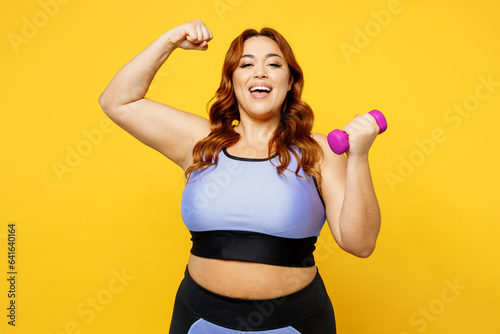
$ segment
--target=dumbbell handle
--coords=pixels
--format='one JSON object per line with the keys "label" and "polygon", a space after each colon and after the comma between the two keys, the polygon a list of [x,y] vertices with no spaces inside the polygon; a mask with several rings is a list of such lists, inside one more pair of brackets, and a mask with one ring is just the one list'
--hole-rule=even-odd
{"label": "dumbbell handle", "polygon": [[[330,132],[327,137],[329,145],[333,152],[340,155],[346,152],[349,148],[349,144],[348,137],[347,133],[337,129]],[[378,110],[371,110],[369,113],[374,117],[380,129],[379,134],[383,133],[387,128],[387,122],[383,114]]]}

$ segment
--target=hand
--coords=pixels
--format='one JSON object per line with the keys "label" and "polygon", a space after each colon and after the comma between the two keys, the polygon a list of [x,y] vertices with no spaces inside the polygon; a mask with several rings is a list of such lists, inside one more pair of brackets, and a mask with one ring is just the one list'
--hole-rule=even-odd
{"label": "hand", "polygon": [[167,39],[172,46],[172,47],[177,48],[177,47],[188,50],[206,50],[208,47],[208,43],[213,37],[211,32],[208,28],[200,19],[196,19],[196,20],[183,24],[174,28],[170,30],[166,33],[168,35]]}
{"label": "hand", "polygon": [[380,129],[374,117],[368,113],[363,114],[365,115],[356,114],[355,118],[342,128],[342,131],[346,132],[349,137],[349,148],[347,152],[347,156],[368,156],[369,150],[375,139],[379,133]]}

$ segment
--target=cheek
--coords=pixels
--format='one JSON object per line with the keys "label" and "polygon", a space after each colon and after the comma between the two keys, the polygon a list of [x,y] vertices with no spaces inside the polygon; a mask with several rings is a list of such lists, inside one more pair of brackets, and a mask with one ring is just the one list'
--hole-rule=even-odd
{"label": "cheek", "polygon": [[281,77],[278,79],[280,83],[280,86],[288,90],[289,85],[291,78],[291,74],[289,73],[283,73],[279,76]]}
{"label": "cheek", "polygon": [[238,103],[238,104],[244,99],[242,91],[239,88],[238,90],[235,86],[234,91],[234,93],[237,101]]}
{"label": "cheek", "polygon": [[288,76],[284,76],[280,81],[280,85],[282,88],[283,93],[284,91],[284,95],[286,95],[288,93],[290,85],[290,80],[292,79]]}
{"label": "cheek", "polygon": [[232,78],[232,82],[235,92],[238,92],[243,90],[244,88],[245,90],[245,82],[246,82],[242,75],[235,73]]}
{"label": "cheek", "polygon": [[245,91],[242,88],[238,86],[234,86],[234,94],[238,105],[242,104],[240,103],[245,103],[246,99],[249,98],[245,95]]}

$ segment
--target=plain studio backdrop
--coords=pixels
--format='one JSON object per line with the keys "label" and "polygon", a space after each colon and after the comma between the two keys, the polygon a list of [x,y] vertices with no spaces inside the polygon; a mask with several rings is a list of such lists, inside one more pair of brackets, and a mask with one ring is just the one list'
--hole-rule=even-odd
{"label": "plain studio backdrop", "polygon": [[[246,28],[274,27],[289,40],[305,75],[304,98],[315,110],[315,132],[326,133],[345,124],[357,114],[379,109],[388,117],[388,130],[377,138],[370,154],[372,174],[382,211],[382,227],[376,250],[369,259],[359,259],[339,249],[326,226],[319,239],[315,256],[335,309],[340,334],[496,333],[499,327],[500,269],[498,190],[500,186],[498,128],[500,121],[500,5],[498,1],[405,0],[339,1],[278,1],[258,2],[246,0],[174,1],[99,1],[25,0],[1,5],[1,80],[0,271],[1,332],[6,334],[167,333],[175,294],[184,272],[190,248],[190,236],[180,217],[180,201],[184,183],[181,169],[113,124],[101,109],[96,99],[119,69],[166,30],[200,17],[215,35],[207,52],[176,50],[157,74],[146,97],[207,117],[206,104],[218,87],[223,59],[230,42]],[[15,296],[9,297],[8,224],[15,224]],[[15,326],[8,325],[11,301],[15,303]]]}

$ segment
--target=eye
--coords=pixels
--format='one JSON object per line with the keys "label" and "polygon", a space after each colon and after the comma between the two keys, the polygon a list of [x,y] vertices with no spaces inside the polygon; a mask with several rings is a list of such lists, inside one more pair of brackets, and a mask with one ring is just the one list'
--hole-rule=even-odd
{"label": "eye", "polygon": [[243,68],[252,66],[252,64],[251,63],[248,63],[240,65],[240,68]]}
{"label": "eye", "polygon": [[282,67],[282,65],[277,63],[270,63],[269,66],[276,67]]}

